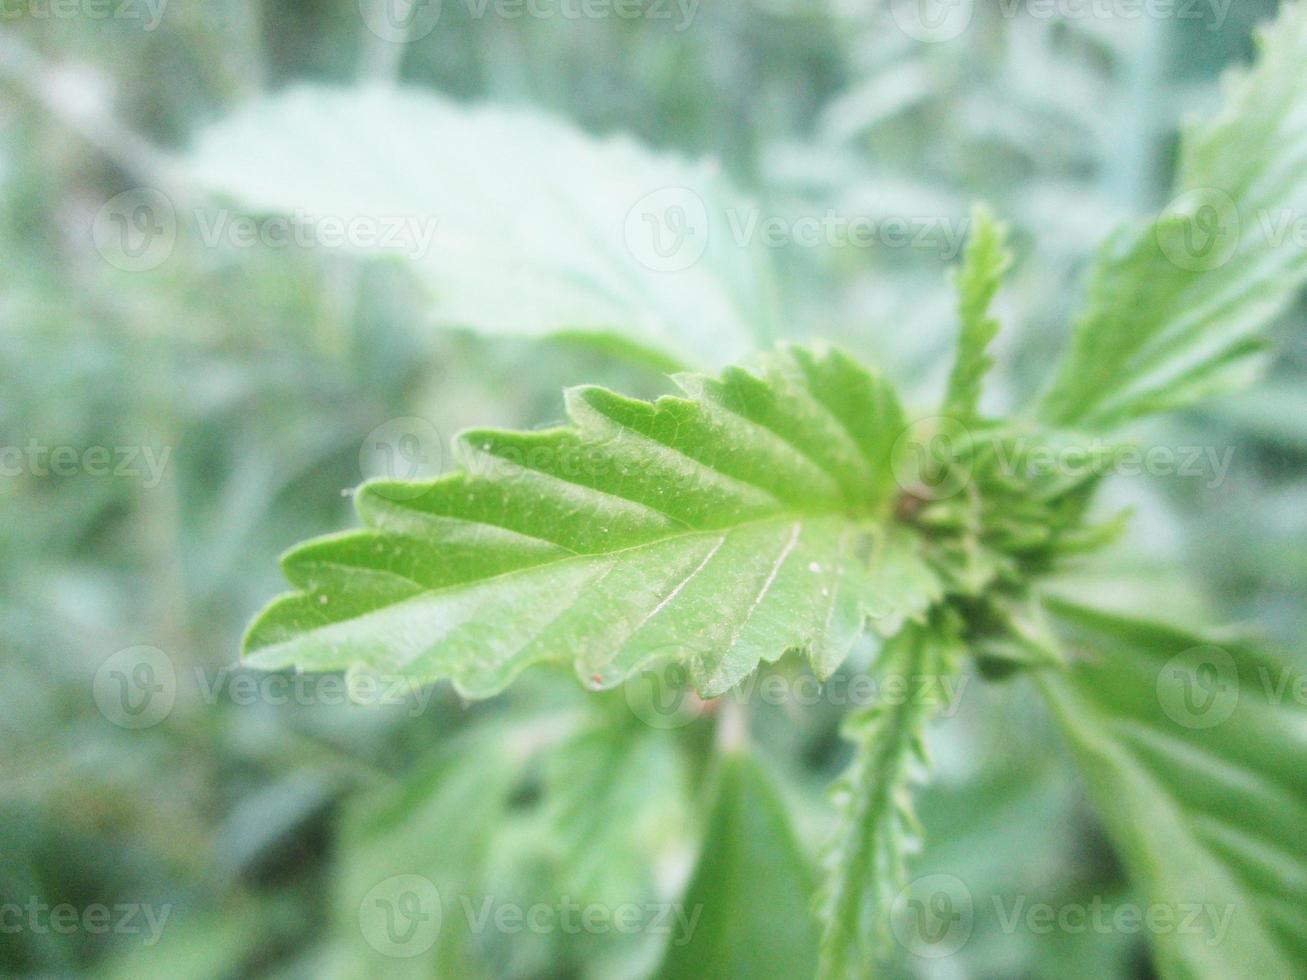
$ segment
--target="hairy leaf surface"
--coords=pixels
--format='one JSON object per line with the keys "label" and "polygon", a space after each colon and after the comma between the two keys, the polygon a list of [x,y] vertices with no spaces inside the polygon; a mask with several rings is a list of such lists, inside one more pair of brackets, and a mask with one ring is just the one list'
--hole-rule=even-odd
{"label": "hairy leaf surface", "polygon": [[892,389],[836,351],[789,348],[760,358],[754,371],[731,368],[718,377],[679,377],[687,396],[643,402],[591,387],[568,391],[568,426],[537,432],[475,431],[461,436],[464,471],[424,484],[370,483],[356,497],[366,529],[309,542],[285,555],[282,567],[298,591],[271,604],[246,636],[245,657],[256,667],[316,670],[364,668],[427,679],[450,678],[465,696],[492,696],[530,663],[571,661],[580,677],[595,689],[614,686],[642,666],[660,660],[686,663],[694,685],[706,696],[721,695],[758,666],[792,649],[804,649],[821,678],[836,669],[869,616],[896,622],[921,610],[937,596],[938,582],[921,557],[916,535],[887,525],[895,487],[889,459],[903,419]]}
{"label": "hairy leaf surface", "polygon": [[1073,671],[1040,673],[1041,685],[1078,760],[1087,786],[1133,877],[1152,904],[1173,911],[1177,924],[1188,908],[1210,908],[1228,927],[1156,930],[1150,937],[1165,977],[1294,976],[1307,959],[1307,847],[1303,847],[1303,828],[1307,826],[1307,712],[1293,694],[1303,668],[1243,645],[1215,646],[1183,631],[1112,616],[1060,602],[1053,608],[1083,658]]}
{"label": "hairy leaf surface", "polygon": [[[923,728],[933,711],[929,698],[916,696],[875,704],[847,716],[842,733],[855,744],[854,762],[831,791],[840,817],[836,835],[826,852],[825,873],[819,900],[823,926],[818,976],[831,979],[868,976],[888,934],[889,917],[894,896],[905,880],[905,854],[919,843],[910,795],[912,776],[924,766]],[[919,679],[939,680],[954,670],[961,653],[960,643],[947,624],[911,624],[885,645],[874,668],[882,687],[890,680],[914,683]]]}
{"label": "hairy leaf surface", "polygon": [[1090,275],[1086,308],[1077,322],[1070,350],[1041,405],[1041,416],[1052,424],[1104,429],[1141,415],[1182,406],[1210,393],[1246,381],[1256,363],[1261,331],[1292,299],[1307,276],[1307,253],[1294,229],[1307,211],[1307,38],[1307,5],[1287,4],[1278,22],[1260,34],[1260,56],[1253,70],[1227,78],[1223,110],[1216,118],[1185,133],[1175,199],[1155,222],[1122,229],[1105,245]]}

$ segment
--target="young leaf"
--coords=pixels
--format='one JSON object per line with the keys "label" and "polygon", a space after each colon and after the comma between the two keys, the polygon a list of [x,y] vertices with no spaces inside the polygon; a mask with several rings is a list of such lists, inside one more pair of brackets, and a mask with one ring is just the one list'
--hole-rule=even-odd
{"label": "young leaf", "polygon": [[812,879],[807,857],[797,842],[782,800],[761,767],[746,755],[733,752],[722,757],[716,799],[693,879],[680,903],[682,920],[695,922],[688,942],[674,935],[657,976],[661,980],[727,980],[745,977],[809,977],[817,954],[817,929],[809,908]]}
{"label": "young leaf", "polygon": [[677,379],[687,395],[644,403],[593,387],[568,391],[568,426],[537,432],[478,431],[460,437],[466,469],[431,483],[367,483],[355,499],[366,529],[309,542],[283,557],[284,573],[300,591],[277,600],[256,619],[245,639],[245,655],[252,666],[320,670],[360,667],[430,680],[447,677],[468,698],[494,695],[531,663],[569,661],[588,686],[607,689],[653,660],[683,661],[701,694],[719,696],[756,668],[793,648],[806,651],[818,676],[826,677],[840,664],[868,616],[914,615],[936,598],[937,582],[919,554],[916,535],[887,525],[892,502],[891,448],[903,425],[893,390],[837,351],[787,348],[759,359],[756,372],[730,368],[717,379],[695,375]]}
{"label": "young leaf", "polygon": [[960,419],[973,418],[977,411],[983,377],[993,364],[986,351],[999,329],[999,322],[988,314],[989,307],[1005,273],[1011,264],[1011,254],[1006,247],[1007,227],[998,222],[988,207],[978,206],[972,210],[970,239],[966,248],[962,268],[954,279],[958,297],[958,314],[961,326],[958,345],[944,403],[945,413]]}
{"label": "young leaf", "polygon": [[433,315],[443,325],[517,334],[610,334],[683,365],[717,368],[749,352],[774,335],[773,287],[761,247],[746,247],[732,232],[748,204],[734,195],[713,163],[692,163],[642,148],[628,139],[592,137],[562,121],[527,109],[468,107],[426,92],[377,86],[353,90],[301,86],[245,108],[201,133],[186,163],[187,175],[199,187],[231,196],[253,211],[290,215],[357,229],[345,242],[373,254],[406,257],[430,291]]}
{"label": "young leaf", "polygon": [[1054,612],[1085,657],[1072,671],[1040,673],[1040,683],[1081,766],[1083,777],[1131,873],[1152,905],[1167,911],[1177,925],[1193,908],[1201,910],[1186,928],[1157,928],[1150,932],[1160,970],[1165,977],[1294,976],[1307,958],[1307,853],[1301,842],[1307,823],[1307,710],[1293,698],[1301,674],[1289,663],[1245,646],[1216,646],[1175,629],[1133,621],[1059,602]]}
{"label": "young leaf", "polygon": [[[905,854],[918,843],[910,796],[911,777],[925,762],[921,735],[932,708],[926,698],[908,697],[884,701],[847,716],[842,733],[856,745],[852,765],[832,790],[840,825],[827,852],[819,907],[823,924],[818,976],[831,980],[867,976],[888,935],[889,916],[895,894],[905,881]],[[962,650],[952,623],[945,621],[931,625],[911,624],[886,644],[874,665],[883,690],[887,680],[912,684],[919,678],[938,680],[954,671]]]}
{"label": "young leaf", "polygon": [[1286,3],[1277,23],[1259,35],[1260,57],[1251,71],[1227,79],[1224,108],[1215,119],[1185,132],[1175,200],[1154,223],[1124,228],[1105,245],[1089,278],[1087,305],[1077,322],[1070,349],[1039,407],[1042,419],[1056,425],[1104,429],[1144,414],[1183,406],[1205,395],[1245,381],[1256,365],[1260,331],[1287,306],[1307,276],[1307,249],[1293,232],[1307,210],[1307,37],[1307,4]]}

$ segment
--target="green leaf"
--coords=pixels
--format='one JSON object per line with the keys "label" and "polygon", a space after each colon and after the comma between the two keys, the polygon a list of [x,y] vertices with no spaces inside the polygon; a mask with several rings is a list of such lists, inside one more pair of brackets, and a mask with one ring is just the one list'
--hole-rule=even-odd
{"label": "green leaf", "polygon": [[561,120],[525,108],[469,107],[427,92],[381,87],[342,89],[301,86],[248,106],[201,132],[184,166],[194,185],[229,196],[255,212],[310,218],[327,246],[325,218],[338,228],[362,229],[345,240],[370,254],[407,258],[430,292],[433,317],[442,325],[524,335],[609,334],[685,365],[715,368],[744,355],[775,335],[774,289],[761,245],[745,247],[733,233],[750,204],[733,193],[713,161],[694,163],[643,148],[627,138],[593,138]]}
{"label": "green leaf", "polygon": [[1007,227],[998,222],[988,207],[978,206],[972,210],[970,239],[966,248],[963,264],[954,281],[958,297],[958,314],[961,326],[958,345],[944,403],[945,413],[963,419],[976,416],[981,390],[981,382],[993,363],[986,350],[999,331],[999,322],[988,314],[989,307],[1013,258],[1006,247]]}
{"label": "green leaf", "polygon": [[1089,278],[1087,305],[1076,324],[1071,347],[1039,409],[1043,420],[1058,425],[1104,430],[1141,415],[1183,406],[1211,393],[1246,382],[1257,366],[1263,328],[1287,306],[1307,277],[1307,251],[1293,230],[1307,212],[1307,45],[1307,6],[1287,3],[1278,21],[1259,35],[1260,56],[1253,70],[1227,78],[1223,110],[1215,119],[1185,132],[1174,202],[1155,222],[1121,229],[1104,247]]}
{"label": "green leaf", "polygon": [[158,944],[150,946],[124,945],[95,971],[106,980],[137,980],[144,977],[186,976],[195,980],[218,980],[240,974],[277,940],[277,931],[284,930],[284,935],[294,935],[302,929],[301,911],[283,897],[241,897],[234,906],[190,915],[181,925],[162,930]]}
{"label": "green leaf", "polygon": [[678,845],[688,830],[689,773],[677,742],[639,720],[623,701],[619,717],[604,712],[559,745],[547,757],[544,775],[545,820],[551,847],[558,853],[560,892],[615,907],[647,888],[654,858]]}
{"label": "green leaf", "polygon": [[[1072,671],[1040,673],[1040,683],[1076,756],[1088,788],[1126,864],[1150,903],[1173,910],[1205,909],[1198,928],[1157,930],[1151,936],[1160,970],[1166,977],[1286,977],[1298,974],[1307,957],[1307,854],[1302,833],[1307,824],[1307,710],[1293,698],[1302,669],[1244,645],[1215,645],[1180,630],[1122,618],[1059,602],[1052,608],[1083,658]],[[1206,912],[1209,907],[1217,920],[1229,916],[1224,933]]]}
{"label": "green leaf", "polygon": [[1277,448],[1297,454],[1307,454],[1307,387],[1303,383],[1301,375],[1291,375],[1281,379],[1267,380],[1248,390],[1231,397],[1218,400],[1204,407],[1202,424],[1216,424],[1233,430],[1228,437],[1232,439],[1266,442]]}
{"label": "green leaf", "polygon": [[[509,752],[512,741],[501,728],[485,726],[447,741],[399,784],[356,797],[344,815],[338,846],[340,856],[335,898],[339,934],[351,940],[343,951],[342,975],[359,976],[377,972],[400,977],[453,976],[475,978],[490,976],[475,954],[478,938],[466,911],[465,901],[480,897],[482,876],[525,759]],[[390,931],[387,918],[395,913],[388,904],[407,914]]]}
{"label": "green leaf", "polygon": [[732,980],[743,977],[794,978],[810,976],[817,954],[817,928],[810,911],[812,876],[808,861],[796,839],[785,807],[770,779],[751,757],[733,751],[722,757],[715,802],[692,881],[680,903],[681,919],[695,922],[688,941],[674,935],[658,975],[659,980]]}
{"label": "green leaf", "polygon": [[363,668],[429,680],[449,677],[466,697],[493,696],[531,663],[571,662],[587,686],[607,689],[654,661],[684,662],[701,694],[715,697],[787,650],[804,649],[821,678],[835,671],[869,616],[896,619],[918,613],[937,596],[938,583],[923,562],[917,535],[887,526],[892,502],[891,448],[903,424],[892,389],[836,351],[787,348],[759,359],[754,371],[730,368],[718,379],[695,375],[677,379],[688,396],[643,402],[591,387],[568,391],[568,426],[537,432],[473,431],[459,438],[465,470],[430,483],[367,483],[355,499],[366,529],[311,541],[283,557],[284,573],[300,591],[277,600],[258,617],[245,638],[245,655],[254,667],[316,670]]}
{"label": "green leaf", "polygon": [[[909,791],[914,775],[926,762],[922,741],[925,723],[934,711],[931,698],[912,696],[888,698],[848,715],[842,733],[855,744],[855,758],[832,792],[840,823],[826,853],[825,874],[818,902],[823,925],[818,976],[833,980],[870,975],[877,953],[885,948],[893,899],[905,880],[905,854],[920,844]],[[905,684],[910,695],[921,678],[936,684],[953,671],[962,651],[953,623],[943,618],[933,625],[911,624],[886,644],[873,667],[882,691],[892,690],[890,683]]]}

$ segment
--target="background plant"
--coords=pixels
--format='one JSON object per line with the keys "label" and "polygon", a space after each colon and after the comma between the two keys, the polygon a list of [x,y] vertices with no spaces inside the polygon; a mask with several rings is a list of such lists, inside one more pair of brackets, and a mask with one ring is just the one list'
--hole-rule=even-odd
{"label": "background plant", "polygon": [[[428,309],[427,289],[405,268],[298,250],[209,246],[186,219],[167,262],[144,273],[106,263],[86,235],[101,204],[122,189],[163,181],[119,131],[87,145],[76,80],[97,64],[120,80],[119,116],[163,145],[192,146],[196,120],[224,114],[263,84],[308,74],[339,80],[382,68],[354,10],[287,32],[293,13],[231,8],[208,77],[179,86],[173,65],[211,42],[210,24],[179,8],[150,36],[118,23],[14,24],[26,47],[4,49],[23,96],[6,123],[7,321],[6,431],[49,444],[178,447],[161,493],[122,480],[24,475],[7,487],[7,603],[6,736],[15,747],[5,790],[12,894],[177,903],[164,943],[142,955],[129,938],[22,933],[5,947],[14,971],[76,969],[117,939],[129,966],[300,971],[376,957],[358,928],[358,903],[386,869],[422,865],[443,890],[546,897],[569,891],[622,896],[676,892],[707,823],[706,718],[663,740],[632,722],[626,698],[580,696],[571,683],[528,673],[500,700],[466,710],[444,693],[414,719],[406,707],[206,703],[189,670],[229,666],[242,620],[274,589],[272,554],[296,540],[346,523],[339,491],[359,481],[359,444],[387,419],[424,415],[448,433],[469,424],[530,424],[560,417],[559,384],[597,381],[638,394],[662,392],[655,373],[574,347],[436,334],[413,311]],[[1010,222],[1018,262],[998,301],[1003,320],[1023,327],[1000,339],[993,408],[1011,407],[1034,389],[1076,303],[1072,277],[1113,214],[1164,205],[1173,107],[1203,101],[1202,87],[1173,89],[1182,62],[1200,78],[1243,47],[1247,26],[1230,19],[1219,32],[1163,23],[1151,47],[1110,26],[982,19],[954,45],[885,44],[885,22],[775,10],[708,13],[680,37],[647,25],[459,22],[451,11],[436,32],[403,50],[403,80],[454,94],[539,103],[600,132],[619,124],[657,146],[722,154],[735,185],[760,191],[764,214],[806,213],[861,192],[893,201],[907,173],[949,202],[912,213],[964,222],[971,199],[987,197]],[[1290,643],[1300,614],[1295,423],[1295,342],[1286,329],[1273,385],[1138,437],[1166,444],[1209,443],[1214,419],[1242,451],[1215,493],[1184,480],[1113,481],[1112,499],[1139,498],[1137,518],[1101,575],[1089,564],[1066,589],[1082,603],[1128,598],[1187,625],[1251,614]],[[937,778],[917,806],[930,841],[912,874],[943,869],[983,897],[996,892],[1078,902],[1126,888],[1049,737],[1012,737],[1047,725],[1026,681],[971,687],[960,716],[932,731]],[[941,390],[956,324],[938,250],[789,249],[771,263],[786,336],[830,336],[904,386],[907,405],[929,405]],[[827,838],[824,787],[845,762],[833,729],[843,711],[819,704],[796,720],[764,706],[751,712],[752,751],[785,779],[787,806],[805,843]],[[459,950],[456,930],[442,930],[442,951],[496,975],[640,972],[662,956],[656,942],[486,933]],[[971,938],[956,955],[974,972],[1143,962],[1138,935],[1006,934],[982,899]],[[141,732],[108,725],[90,696],[95,669],[111,652],[141,642],[166,650],[184,680],[169,718]],[[613,735],[636,775],[666,771],[658,794],[641,777],[621,812],[645,812],[649,834],[602,837],[548,787],[577,783],[556,773],[583,750],[616,752],[595,730]],[[913,60],[962,71],[918,70],[924,90],[881,116],[862,79],[910,80]],[[1021,149],[1017,123],[954,125],[984,105],[999,106],[1065,155]],[[587,867],[579,852],[613,853],[635,836],[636,854],[603,864],[615,879],[558,885]],[[1126,92],[1150,96],[1127,155],[1114,154]],[[458,841],[414,859],[443,813],[486,841]],[[1032,49],[1077,66],[1081,86],[1040,84]],[[584,39],[593,76],[556,73],[545,67]],[[1183,586],[1154,568],[1189,552],[1200,581]],[[731,99],[696,99],[723,62],[732,66]],[[1070,105],[1027,105],[1031,93],[1086,92]],[[997,142],[1022,166],[978,167]],[[922,962],[890,941],[907,970]],[[840,128],[861,99],[868,115]],[[22,57],[43,50],[38,73]]]}

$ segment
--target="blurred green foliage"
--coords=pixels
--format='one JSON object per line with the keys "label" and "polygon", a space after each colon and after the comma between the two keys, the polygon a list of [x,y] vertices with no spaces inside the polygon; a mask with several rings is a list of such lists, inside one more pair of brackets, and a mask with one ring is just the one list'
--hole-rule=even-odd
{"label": "blurred green foliage", "polygon": [[[428,418],[445,437],[468,424],[541,425],[561,416],[560,387],[582,381],[660,392],[657,373],[578,344],[482,338],[430,329],[405,270],[302,249],[209,247],[184,223],[170,260],[149,275],[116,269],[98,255],[88,232],[100,204],[144,177],[123,131],[180,151],[201,126],[290,81],[391,77],[462,99],[542,106],[596,133],[629,132],[656,147],[715,157],[774,214],[840,213],[963,221],[973,200],[985,198],[1010,222],[1017,263],[998,310],[1016,329],[1000,339],[998,400],[1005,407],[1043,384],[1091,249],[1116,218],[1164,203],[1180,116],[1213,105],[1218,71],[1249,54],[1249,26],[1273,10],[1270,0],[1236,3],[1222,23],[1003,18],[986,6],[956,44],[922,45],[891,29],[884,4],[705,3],[686,30],[647,21],[476,18],[448,1],[436,32],[397,51],[367,31],[354,3],[173,0],[153,32],[132,20],[11,16],[0,30],[0,446],[143,447],[170,454],[160,483],[88,474],[0,476],[0,901],[170,907],[162,937],[29,930],[0,936],[0,973],[7,975],[357,976],[373,968],[357,934],[358,894],[398,857],[425,846],[431,868],[494,883],[495,894],[550,895],[573,866],[548,787],[553,745],[611,716],[607,698],[584,698],[567,679],[536,677],[496,701],[467,707],[439,688],[428,707],[242,703],[230,685],[242,624],[280,586],[274,556],[290,543],[349,523],[345,490],[360,481],[359,448],[374,427],[399,416]],[[1113,501],[1137,507],[1135,530],[1104,566],[1064,585],[1073,595],[1188,623],[1236,619],[1296,649],[1307,622],[1307,334],[1287,317],[1269,384],[1152,427],[1159,442],[1236,448],[1225,480],[1139,479],[1114,488]],[[1127,886],[1027,685],[976,685],[977,693],[933,738],[939,774],[918,807],[931,845],[918,868],[945,868],[992,892],[1054,902],[1127,894]],[[791,335],[825,335],[892,371],[920,397],[941,390],[954,328],[941,248],[790,248],[775,255]],[[556,936],[467,937],[445,930],[448,976],[576,977],[640,976],[656,959],[644,943],[567,942]],[[1140,937],[1008,934],[982,909],[962,961],[975,976],[1148,975]],[[823,790],[842,762],[833,708],[813,707],[798,725],[779,708],[759,708],[753,724],[761,753],[799,789],[790,803],[808,830],[824,825]],[[164,649],[178,670],[178,699],[166,722],[137,732],[110,723],[95,705],[93,676],[109,654],[140,643]],[[648,842],[684,880],[689,799],[702,792],[705,734],[692,725],[639,764],[670,793]],[[631,883],[618,859],[571,886],[579,893],[667,894],[667,881]],[[493,831],[479,813],[496,795],[513,818]],[[419,830],[386,814],[421,810]]]}

